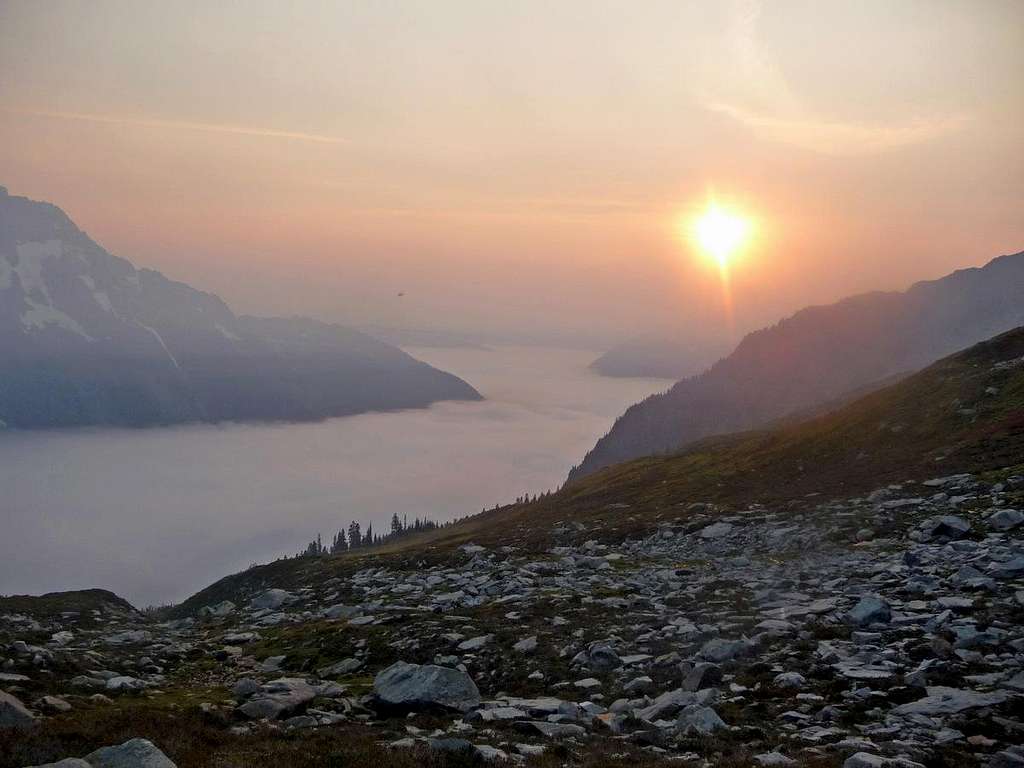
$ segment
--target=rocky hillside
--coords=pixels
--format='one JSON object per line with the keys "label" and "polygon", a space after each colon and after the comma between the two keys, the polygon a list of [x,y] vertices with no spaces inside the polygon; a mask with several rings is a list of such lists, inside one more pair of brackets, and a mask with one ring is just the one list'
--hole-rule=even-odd
{"label": "rocky hillside", "polygon": [[311,420],[366,411],[425,406],[444,399],[479,399],[479,394],[464,381],[412,358],[397,348],[350,329],[303,319],[268,319],[236,316],[221,299],[114,256],[95,243],[56,206],[10,195],[0,187],[0,425],[21,428],[92,425],[149,425],[196,421],[249,420]]}
{"label": "rocky hillside", "polygon": [[613,467],[540,501],[492,511],[441,531],[349,555],[289,558],[226,578],[163,616],[140,616],[106,600],[86,623],[81,611],[53,612],[53,595],[0,608],[0,768],[84,757],[76,766],[136,765],[453,766],[804,766],[835,768],[1010,767],[1024,762],[1024,376],[1024,329],[1017,329],[941,361],[904,380],[815,419],[707,442],[681,454]]}
{"label": "rocky hillside", "polygon": [[[555,543],[544,552],[466,545],[438,560],[333,558],[329,567],[292,568],[287,574],[264,570],[262,582],[180,620],[146,623],[112,616],[100,627],[80,627],[76,616],[0,615],[0,648],[5,657],[0,696],[0,766],[24,766],[84,755],[86,765],[234,766],[257,765],[503,766],[805,766],[857,768],[923,768],[927,766],[1015,766],[1019,762],[1024,661],[1024,477],[1003,472],[985,478],[964,474],[907,480],[853,498],[801,501],[798,513],[787,504],[726,507],[698,501],[679,508],[648,535],[601,544],[570,521],[554,530]],[[102,762],[128,754],[155,762]]]}
{"label": "rocky hillside", "polygon": [[778,418],[824,403],[896,374],[914,371],[950,353],[1024,323],[1024,252],[995,259],[981,268],[958,271],[939,280],[916,284],[904,293],[875,293],[858,296],[827,306],[807,308],[772,327],[747,335],[734,352],[698,376],[682,380],[664,394],[655,395],[629,408],[569,476],[574,481],[603,467],[637,457],[672,451],[703,437],[756,427]]}

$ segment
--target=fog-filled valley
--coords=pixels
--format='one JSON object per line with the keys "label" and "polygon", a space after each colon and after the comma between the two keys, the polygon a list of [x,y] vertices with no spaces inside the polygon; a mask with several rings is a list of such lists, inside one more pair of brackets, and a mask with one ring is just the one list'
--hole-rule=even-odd
{"label": "fog-filled valley", "polygon": [[588,370],[593,351],[537,347],[466,348],[409,349],[414,356],[463,377],[485,394],[483,402],[443,402],[426,409],[366,414],[306,424],[190,426],[128,430],[0,432],[0,486],[6,490],[0,514],[0,582],[7,593],[52,591],[72,586],[109,588],[140,605],[178,601],[226,573],[299,551],[320,532],[326,539],[353,520],[385,533],[392,515],[429,518],[439,523],[479,512],[481,508],[560,486],[570,466],[605,432],[624,407],[671,384],[666,380],[603,378]]}

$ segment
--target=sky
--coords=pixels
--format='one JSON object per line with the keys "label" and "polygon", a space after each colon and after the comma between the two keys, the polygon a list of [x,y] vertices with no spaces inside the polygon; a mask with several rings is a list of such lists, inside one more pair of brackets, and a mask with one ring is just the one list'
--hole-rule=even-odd
{"label": "sky", "polygon": [[[1024,8],[1018,0],[693,2],[652,0],[271,2],[0,0],[0,180],[12,193],[55,202],[109,251],[223,296],[238,312],[307,315],[367,327],[417,328],[606,345],[653,328],[672,326],[697,337],[742,333],[808,305],[866,290],[895,289],[1024,248]],[[680,226],[712,196],[753,221],[753,237],[731,266],[728,303],[717,272],[680,233]]]}

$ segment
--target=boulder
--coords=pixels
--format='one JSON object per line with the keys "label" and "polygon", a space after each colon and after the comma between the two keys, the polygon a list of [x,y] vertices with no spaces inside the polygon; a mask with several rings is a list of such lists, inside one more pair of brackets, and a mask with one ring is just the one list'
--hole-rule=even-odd
{"label": "boulder", "polygon": [[843,764],[843,768],[925,768],[922,764],[903,758],[888,758],[864,752],[859,752],[846,759]]}
{"label": "boulder", "polygon": [[269,589],[252,599],[249,604],[252,609],[266,609],[275,610],[294,598],[292,594],[282,589]]}
{"label": "boulder", "polygon": [[107,680],[105,686],[107,691],[122,692],[134,692],[143,690],[146,686],[145,681],[134,677],[121,675],[111,678]]}
{"label": "boulder", "polygon": [[758,754],[753,758],[756,763],[764,768],[785,768],[797,765],[796,761],[777,751]]}
{"label": "boulder", "polygon": [[260,685],[256,680],[249,678],[241,678],[232,686],[232,695],[237,699],[243,699],[253,695],[260,690]]}
{"label": "boulder", "polygon": [[455,669],[433,665],[421,665],[397,662],[378,674],[374,681],[374,696],[381,707],[411,710],[433,707],[465,712],[479,704],[481,700],[479,691],[473,680],[465,673]]}
{"label": "boulder", "polygon": [[527,654],[531,654],[537,649],[538,645],[537,636],[531,636],[519,641],[513,645],[513,650],[518,653]]}
{"label": "boulder", "polygon": [[85,756],[84,760],[94,768],[176,768],[175,764],[158,748],[151,742],[145,739],[136,738],[115,746],[103,747]]}
{"label": "boulder", "polygon": [[461,642],[457,647],[457,650],[464,652],[472,652],[480,649],[489,643],[493,638],[492,633],[471,638]]}
{"label": "boulder", "polygon": [[70,711],[73,706],[65,700],[59,697],[51,695],[45,695],[35,702],[35,706],[39,709],[49,713],[62,713]]}
{"label": "boulder", "polygon": [[32,726],[36,723],[36,719],[15,696],[0,690],[0,729],[17,728],[27,728]]}
{"label": "boulder", "polygon": [[706,735],[728,727],[715,710],[706,706],[692,705],[683,708],[677,719],[676,728],[681,734],[693,734]]}
{"label": "boulder", "polygon": [[779,688],[794,689],[799,689],[804,687],[806,683],[805,677],[799,673],[795,672],[784,672],[776,675],[772,683]]}
{"label": "boulder", "polygon": [[745,654],[748,650],[748,644],[741,640],[727,640],[720,638],[709,640],[701,649],[699,655],[705,660],[716,663],[720,663],[731,660],[737,657]]}
{"label": "boulder", "polygon": [[998,531],[1007,531],[1019,527],[1024,521],[1024,513],[1016,509],[1002,509],[987,517],[986,524],[992,529]]}
{"label": "boulder", "polygon": [[594,643],[589,646],[587,653],[587,666],[594,671],[609,671],[622,665],[622,662],[617,652],[609,645],[605,643]]}
{"label": "boulder", "polygon": [[864,626],[876,623],[888,623],[891,619],[891,607],[887,601],[877,596],[865,595],[860,600],[847,614],[847,620],[857,626]]}
{"label": "boulder", "polygon": [[558,723],[534,720],[536,721],[522,721],[518,723],[516,727],[523,732],[535,732],[547,738],[560,739],[566,738],[583,737],[587,734],[586,729],[581,726],[568,723]]}
{"label": "boulder", "polygon": [[938,538],[955,539],[963,538],[971,531],[971,524],[963,518],[955,515],[945,515],[929,518],[920,524],[919,529],[926,539]]}
{"label": "boulder", "polygon": [[353,606],[342,604],[336,604],[323,610],[323,617],[330,619],[349,619],[359,615],[363,612],[361,606]]}
{"label": "boulder", "polygon": [[994,563],[990,568],[990,572],[994,577],[1002,579],[1010,579],[1017,578],[1024,575],[1024,556],[1019,555],[1005,562]]}
{"label": "boulder", "polygon": [[901,715],[922,715],[929,716],[955,714],[970,709],[998,705],[1008,700],[1009,694],[1002,692],[984,693],[941,686],[926,687],[927,697],[898,706],[892,712]]}
{"label": "boulder", "polygon": [[262,685],[256,694],[238,708],[238,712],[251,719],[277,719],[292,714],[316,697],[316,690],[302,678],[279,678]]}
{"label": "boulder", "polygon": [[317,671],[321,678],[327,678],[351,674],[359,670],[363,665],[363,661],[356,658],[347,658],[339,662],[322,668]]}
{"label": "boulder", "polygon": [[226,600],[212,606],[205,606],[199,610],[200,617],[225,617],[233,613],[236,609],[236,605],[230,601]]}
{"label": "boulder", "polygon": [[696,691],[716,685],[722,681],[722,670],[718,665],[708,662],[698,662],[686,675],[681,686],[684,691]]}
{"label": "boulder", "polygon": [[663,693],[657,697],[646,707],[636,710],[635,715],[639,719],[651,722],[668,717],[673,717],[683,708],[697,704],[705,705],[717,700],[718,693],[716,689],[711,688],[695,693],[679,689]]}

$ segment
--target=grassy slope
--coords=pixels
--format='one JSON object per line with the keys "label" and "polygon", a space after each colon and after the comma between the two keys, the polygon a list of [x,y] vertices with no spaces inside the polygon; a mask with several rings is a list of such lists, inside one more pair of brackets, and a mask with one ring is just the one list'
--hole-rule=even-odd
{"label": "grassy slope", "polygon": [[1024,365],[997,367],[997,363],[1024,357],[1024,328],[1019,328],[944,359],[922,371],[846,405],[829,414],[767,430],[708,439],[676,455],[635,460],[593,474],[542,500],[483,513],[453,526],[360,553],[338,557],[281,561],[223,579],[190,599],[176,610],[178,615],[261,586],[290,586],[372,565],[398,565],[443,557],[451,548],[472,541],[491,546],[510,545],[541,549],[549,546],[552,527],[571,520],[592,526],[586,535],[613,538],[649,529],[661,521],[686,517],[685,505],[698,500],[733,507],[754,503],[797,505],[858,494],[892,483],[963,472],[1024,471]]}

